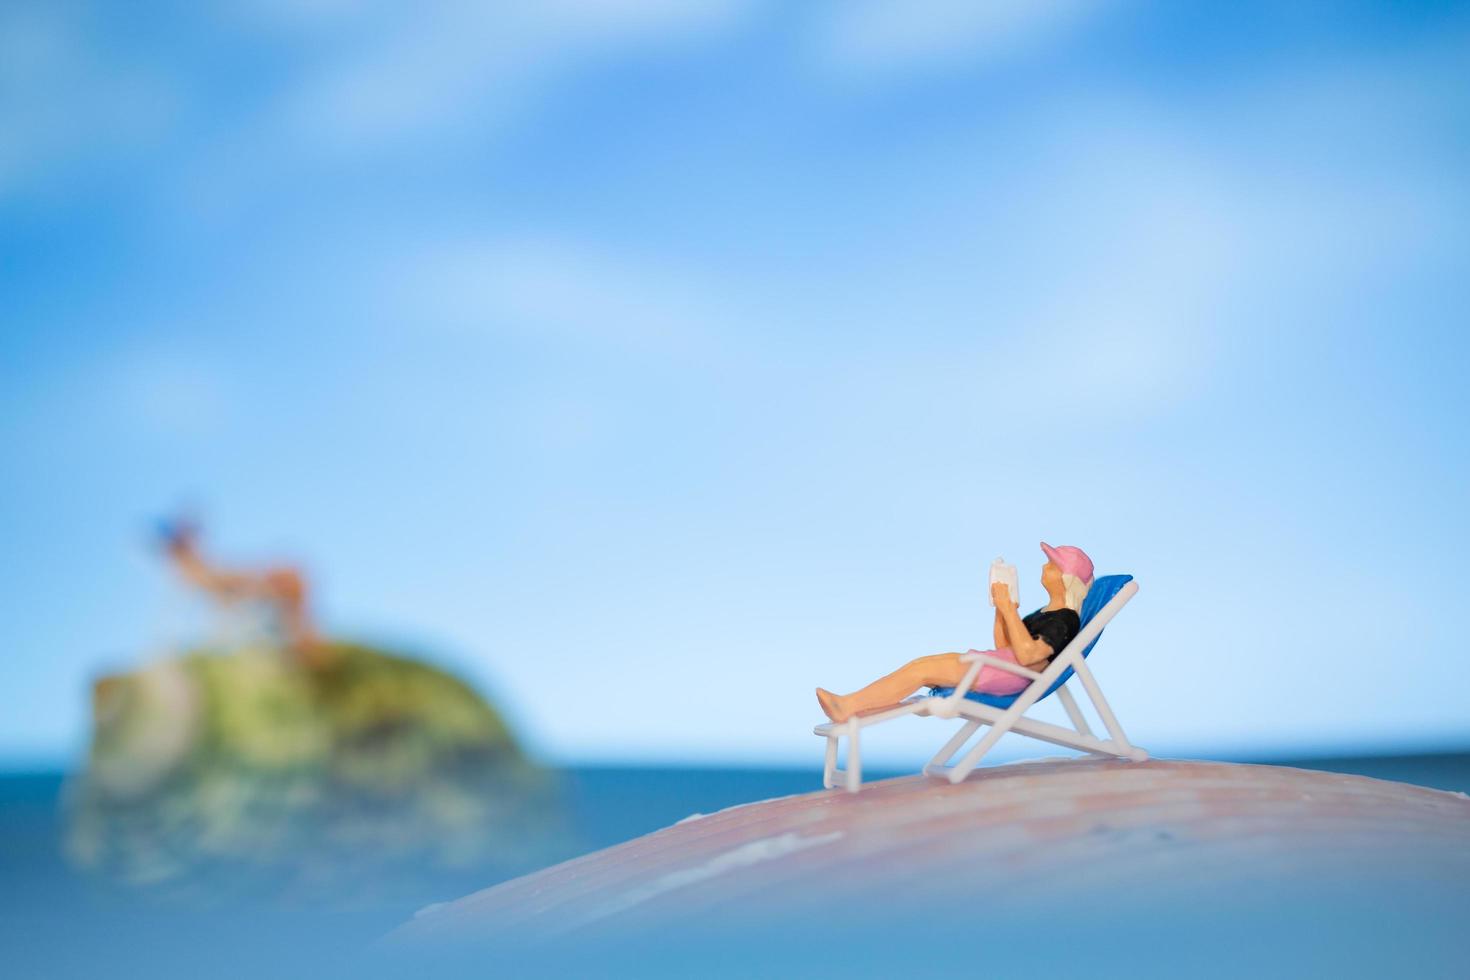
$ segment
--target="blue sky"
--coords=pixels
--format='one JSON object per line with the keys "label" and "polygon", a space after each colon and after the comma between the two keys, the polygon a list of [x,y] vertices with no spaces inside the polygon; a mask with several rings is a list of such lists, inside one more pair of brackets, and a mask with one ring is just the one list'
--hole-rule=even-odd
{"label": "blue sky", "polygon": [[[1468,521],[1466,275],[1470,249],[1470,12],[1457,5],[904,4],[550,3],[519,13],[474,3],[362,4],[8,4],[0,12],[0,673],[0,758],[57,760],[82,744],[87,678],[184,643],[203,619],[143,547],[150,518],[185,503],[202,511],[219,554],[244,561],[299,557],[316,573],[324,616],[337,632],[398,642],[462,669],[509,707],[534,750],[551,760],[815,761],[813,685],[849,689],[920,653],[989,645],[984,570],[997,553],[1021,564],[1024,599],[1039,603],[1037,539],[1084,546],[1103,570],[1135,573],[1142,592],[1099,649],[1098,674],[1136,741],[1163,753],[1341,751],[1457,745],[1470,741],[1470,666],[1458,655]],[[936,737],[918,723],[873,745],[878,758],[908,762]]]}

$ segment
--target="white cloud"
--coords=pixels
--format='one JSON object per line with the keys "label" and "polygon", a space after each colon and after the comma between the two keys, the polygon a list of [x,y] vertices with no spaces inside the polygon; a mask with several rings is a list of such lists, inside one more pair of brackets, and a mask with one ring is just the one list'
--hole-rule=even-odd
{"label": "white cloud", "polygon": [[165,133],[179,112],[182,90],[154,65],[120,59],[75,8],[19,4],[0,6],[0,197],[62,182],[79,167],[143,147]]}
{"label": "white cloud", "polygon": [[239,28],[300,34],[339,28],[343,21],[361,14],[366,5],[360,0],[234,0],[216,8],[217,16],[231,22]]}
{"label": "white cloud", "polygon": [[[861,389],[923,413],[953,392],[962,425],[974,409],[975,359],[1000,366],[984,375],[985,403],[1027,420],[1071,418],[1079,401],[1103,402],[1140,415],[1164,411],[1192,392],[1217,363],[1219,322],[1213,314],[1250,268],[1244,248],[1269,217],[1204,156],[1170,137],[1168,125],[1118,106],[1096,102],[1075,107],[1046,140],[1052,149],[1038,150],[1035,167],[1003,176],[947,173],[930,184],[945,197],[1012,202],[1009,207],[986,209],[990,224],[977,227],[963,208],[934,223],[938,210],[920,202],[912,233],[944,239],[950,251],[976,255],[976,276],[957,280],[948,269],[916,266],[899,229],[890,269],[875,270],[873,283],[798,280],[783,287],[794,305],[865,336],[890,337],[899,345],[874,361],[871,346],[787,343],[803,332],[765,310],[758,318],[737,299],[766,289],[668,253],[631,254],[626,248],[553,235],[450,240],[393,263],[392,304],[402,322],[535,337],[551,344],[628,351],[661,359],[717,353],[727,368],[760,373],[767,362],[812,356],[827,384],[857,383]],[[923,318],[957,341],[939,348],[913,349],[903,328],[914,304],[924,304]],[[1038,364],[1064,380],[1072,402],[1036,398],[1036,375],[1013,367]],[[997,244],[1022,258],[1014,268],[982,268]],[[974,339],[966,343],[962,327],[975,321]]]}
{"label": "white cloud", "polygon": [[1013,57],[1072,32],[1096,12],[1099,4],[1080,0],[990,0],[981,3],[962,0],[916,0],[904,4],[877,0],[836,4],[817,32],[819,57],[826,63],[846,70],[869,71],[903,70]]}
{"label": "white cloud", "polygon": [[486,5],[465,0],[418,5],[396,16],[375,15],[356,25],[366,40],[336,56],[327,51],[281,108],[296,138],[326,148],[358,149],[470,119],[482,121],[524,109],[549,78],[565,70],[576,60],[632,46],[690,41],[729,29],[746,5],[738,0],[611,0],[558,0],[522,6]]}
{"label": "white cloud", "polygon": [[103,364],[106,399],[102,402],[117,413],[115,420],[131,431],[138,431],[165,438],[200,438],[219,433],[230,421],[234,397],[226,374],[211,359],[186,352],[155,347],[143,347],[125,352]]}
{"label": "white cloud", "polygon": [[551,237],[445,242],[395,266],[399,271],[393,290],[405,320],[480,330],[526,334],[558,343],[575,342],[676,356],[703,348],[728,329],[730,315],[712,282],[670,260],[639,259],[624,252]]}
{"label": "white cloud", "polygon": [[[1045,364],[1075,398],[1141,417],[1162,414],[1208,390],[1211,380],[1237,370],[1243,335],[1263,333],[1286,321],[1300,327],[1320,323],[1319,297],[1351,291],[1353,276],[1408,255],[1443,254],[1447,242],[1464,235],[1442,205],[1465,191],[1400,166],[1364,168],[1332,158],[1330,146],[1286,169],[1276,158],[1241,156],[1242,132],[1270,106],[1286,130],[1313,102],[1294,105],[1297,80],[1283,77],[1277,87],[1251,91],[1249,106],[1225,114],[1233,123],[1222,130],[1217,117],[1192,118],[1118,94],[1044,104],[1012,137],[1014,166],[977,172],[969,164],[975,148],[961,146],[929,172],[910,174],[898,216],[878,216],[893,234],[891,268],[874,268],[866,281],[800,278],[780,285],[791,310],[812,311],[864,338],[864,344],[827,346],[811,330],[791,330],[806,343],[782,344],[782,357],[820,356],[822,377],[864,373],[862,390],[886,392],[897,404],[923,404],[941,392],[974,390],[974,364]],[[772,282],[732,280],[726,270],[700,269],[682,257],[550,236],[447,243],[405,267],[404,308],[425,310],[431,319],[668,355],[717,347],[723,359],[759,373],[782,326],[741,308],[732,298],[770,294]],[[982,378],[990,403],[1023,405],[1026,418],[1070,416],[1072,405],[1037,402],[1032,374],[999,368]],[[955,342],[915,347],[903,324],[920,323]],[[873,368],[874,346],[894,339]],[[1403,109],[1392,101],[1377,103],[1385,114]],[[974,324],[968,354],[962,330]]]}
{"label": "white cloud", "polygon": [[1028,209],[1028,218],[1051,243],[1050,281],[1027,284],[1033,295],[1046,297],[1031,330],[1075,398],[1134,411],[1159,412],[1199,389],[1200,382],[1219,366],[1220,312],[1250,270],[1249,241],[1263,216],[1220,164],[1176,136],[1175,126],[1121,107],[1097,103],[1081,106],[1054,134],[1064,159],[1061,172],[1042,168],[1041,207]]}
{"label": "white cloud", "polygon": [[[741,0],[556,0],[530,5],[487,5],[466,0],[447,0],[410,6],[315,0],[307,5],[275,3],[255,8],[225,8],[214,12],[223,30],[290,34],[293,41],[279,50],[295,76],[272,99],[230,107],[192,151],[159,162],[171,173],[165,183],[183,196],[181,212],[197,217],[197,206],[225,213],[266,175],[288,172],[341,154],[367,152],[410,139],[419,153],[433,151],[429,138],[455,132],[467,122],[476,133],[534,107],[549,84],[581,62],[641,47],[693,42],[731,29],[748,6]],[[156,144],[175,127],[200,86],[192,68],[171,64],[154,52],[107,37],[84,9],[21,4],[0,8],[0,194],[30,189],[43,179],[61,185],[80,167]]]}
{"label": "white cloud", "polygon": [[225,18],[240,29],[290,34],[298,63],[290,82],[264,103],[251,107],[183,161],[168,190],[175,198],[173,210],[191,223],[233,219],[261,195],[305,175],[320,179],[323,167],[409,147],[416,158],[441,158],[466,144],[493,139],[516,121],[537,111],[558,80],[585,63],[655,46],[695,43],[734,28],[748,6],[743,0],[559,0],[527,5],[488,5],[467,0],[447,0],[407,6],[385,3],[354,6],[318,0],[306,12],[289,5],[226,11]]}

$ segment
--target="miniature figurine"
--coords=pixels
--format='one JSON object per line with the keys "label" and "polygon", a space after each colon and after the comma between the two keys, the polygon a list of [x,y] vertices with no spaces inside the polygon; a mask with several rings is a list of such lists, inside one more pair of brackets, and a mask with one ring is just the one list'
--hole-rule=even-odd
{"label": "miniature figurine", "polygon": [[225,569],[211,563],[201,555],[198,545],[200,530],[195,522],[185,519],[160,521],[159,533],[170,561],[187,582],[204,592],[220,606],[229,606],[242,601],[261,603],[273,613],[286,647],[306,666],[316,669],[324,666],[331,656],[331,647],[322,643],[309,612],[307,581],[300,570],[290,566],[269,567],[256,570]]}
{"label": "miniature figurine", "polygon": [[[1050,598],[1046,606],[1022,618],[1018,613],[1018,602],[1005,581],[991,581],[991,596],[996,608],[993,635],[995,646],[990,655],[1039,671],[1078,634],[1081,628],[1080,611],[1094,576],[1093,563],[1081,549],[1073,546],[1054,547],[1042,542],[1041,547],[1049,559],[1042,569],[1041,583]],[[824,713],[834,722],[841,723],[857,713],[897,703],[922,687],[953,687],[961,683],[969,667],[959,653],[951,652],[921,657],[851,694],[840,696],[819,687],[815,692]],[[974,691],[1000,695],[1016,694],[1029,684],[1027,679],[987,665],[981,669],[972,687]]]}

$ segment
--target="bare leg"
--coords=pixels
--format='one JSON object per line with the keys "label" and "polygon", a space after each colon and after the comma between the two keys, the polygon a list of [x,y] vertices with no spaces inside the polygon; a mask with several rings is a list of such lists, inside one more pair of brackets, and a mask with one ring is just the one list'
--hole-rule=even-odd
{"label": "bare leg", "polygon": [[944,653],[919,658],[857,691],[846,696],[837,696],[821,688],[817,688],[817,696],[824,712],[835,722],[842,722],[854,714],[871,708],[897,703],[922,686],[955,686],[962,681],[967,669],[957,653]]}
{"label": "bare leg", "polygon": [[328,666],[333,658],[331,649],[322,643],[313,623],[307,603],[308,587],[303,575],[294,568],[271,569],[265,573],[262,591],[265,598],[276,606],[286,644],[301,663],[313,670]]}

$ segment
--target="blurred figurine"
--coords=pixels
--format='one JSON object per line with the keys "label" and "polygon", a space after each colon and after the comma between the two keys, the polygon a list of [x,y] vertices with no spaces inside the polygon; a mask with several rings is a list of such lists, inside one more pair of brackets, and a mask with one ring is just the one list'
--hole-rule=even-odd
{"label": "blurred figurine", "polygon": [[[1054,547],[1042,542],[1041,547],[1049,559],[1042,569],[1041,583],[1050,600],[1046,606],[1022,618],[1018,613],[1018,604],[1007,583],[992,575],[991,596],[996,609],[993,635],[995,647],[989,654],[1041,672],[1052,657],[1065,648],[1081,629],[1080,611],[1093,577],[1093,563],[1083,551],[1073,546]],[[834,722],[843,722],[856,713],[899,702],[922,687],[954,687],[962,681],[969,667],[956,652],[920,657],[863,688],[843,697],[819,687],[815,692],[824,713]],[[972,685],[974,691],[1002,695],[1016,694],[1028,685],[1028,679],[985,665]]]}
{"label": "blurred figurine", "polygon": [[307,666],[317,668],[324,666],[331,650],[321,643],[309,613],[307,582],[300,570],[290,566],[268,567],[256,570],[228,569],[212,564],[201,555],[198,545],[200,533],[197,523],[186,519],[160,521],[159,530],[167,555],[175,568],[187,582],[205,593],[221,606],[227,607],[242,602],[258,602],[271,611],[287,648]]}
{"label": "blurred figurine", "polygon": [[97,680],[93,688],[93,728],[86,768],[71,783],[67,852],[75,863],[135,883],[245,882],[344,896],[365,886],[397,888],[413,878],[459,868],[523,870],[550,848],[563,848],[565,831],[550,775],[527,760],[499,711],[458,677],[416,658],[320,636],[307,614],[307,588],[300,573],[288,567],[246,572],[217,568],[200,555],[194,526],[178,521],[163,528],[169,562],[224,609],[239,601],[263,603],[278,617],[281,635],[224,649],[198,648]]}

